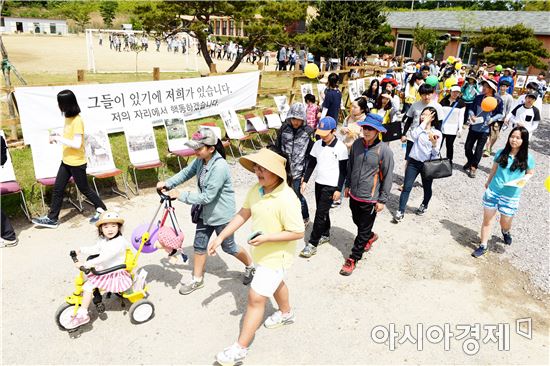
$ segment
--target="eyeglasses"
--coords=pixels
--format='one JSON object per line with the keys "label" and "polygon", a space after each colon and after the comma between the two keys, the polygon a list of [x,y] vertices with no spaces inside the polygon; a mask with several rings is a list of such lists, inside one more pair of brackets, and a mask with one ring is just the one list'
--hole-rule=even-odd
{"label": "eyeglasses", "polygon": [[377,130],[374,127],[366,125],[365,125],[361,127],[364,129],[362,130],[372,131]]}
{"label": "eyeglasses", "polygon": [[265,168],[255,163],[252,166],[253,169],[256,173],[256,171],[260,173],[264,173],[266,170]]}

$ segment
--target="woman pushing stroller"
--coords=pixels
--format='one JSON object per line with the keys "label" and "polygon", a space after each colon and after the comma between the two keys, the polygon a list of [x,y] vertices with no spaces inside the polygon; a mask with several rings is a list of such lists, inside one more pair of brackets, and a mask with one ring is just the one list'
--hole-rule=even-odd
{"label": "woman pushing stroller", "polygon": [[[171,197],[193,206],[192,213],[193,222],[197,224],[193,246],[194,248],[193,271],[191,281],[185,284],[183,278],[179,293],[186,295],[204,286],[204,276],[208,243],[214,230],[218,236],[235,215],[235,196],[228,164],[225,159],[225,151],[221,142],[210,128],[202,128],[192,135],[192,139],[185,144],[195,151],[196,159],[188,166],[166,181],[157,182],[157,188],[164,191]],[[254,268],[252,259],[246,251],[235,243],[233,235],[229,235],[222,243],[222,248],[225,252],[234,256],[245,265],[243,284],[248,285],[252,280],[254,273]],[[174,188],[195,176],[197,177],[198,192],[180,191]]]}

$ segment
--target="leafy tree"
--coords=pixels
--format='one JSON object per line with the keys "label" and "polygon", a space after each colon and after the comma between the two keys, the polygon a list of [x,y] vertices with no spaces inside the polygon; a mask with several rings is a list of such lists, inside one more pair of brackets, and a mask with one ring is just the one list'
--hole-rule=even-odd
{"label": "leafy tree", "polygon": [[238,43],[243,46],[243,53],[238,56],[227,72],[231,72],[235,70],[243,58],[256,47],[260,48],[272,43],[284,43],[292,36],[285,31],[285,26],[297,21],[305,19],[307,3],[298,1],[165,1],[157,3],[153,2],[136,5],[135,13],[146,32],[154,31],[165,38],[184,32],[197,39],[203,56],[209,67],[213,63],[207,48],[208,37],[211,32],[211,21],[213,17],[222,16],[234,21],[236,26],[243,23],[243,30],[247,37],[238,38]]}
{"label": "leafy tree", "polygon": [[317,15],[311,22],[308,28],[309,43],[313,53],[327,57],[337,57],[342,59],[349,54],[391,53],[393,48],[385,46],[385,43],[393,40],[389,26],[385,24],[386,16],[382,13],[383,3],[379,2],[341,1],[319,1],[317,5]]}
{"label": "leafy tree", "polygon": [[439,33],[435,30],[426,28],[424,26],[420,26],[418,23],[413,31],[413,38],[414,46],[419,50],[423,57],[425,57],[429,50],[432,52],[434,56],[442,53],[450,40],[451,39],[442,39]]}
{"label": "leafy tree", "polygon": [[489,27],[481,29],[481,33],[470,38],[470,45],[477,49],[483,59],[490,63],[499,64],[506,66],[522,65],[523,67],[534,66],[540,69],[547,69],[548,66],[542,59],[550,58],[550,52],[546,49],[541,41],[535,38],[533,30],[524,26],[523,23],[508,27]]}
{"label": "leafy tree", "polygon": [[102,1],[99,6],[100,13],[104,22],[105,26],[108,28],[112,28],[113,22],[114,17],[115,19],[117,9],[118,7],[118,2],[116,1]]}
{"label": "leafy tree", "polygon": [[96,10],[98,4],[94,2],[82,1],[70,1],[59,5],[59,12],[63,15],[70,19],[74,20],[77,25],[80,29],[84,30],[86,26],[90,20],[90,13]]}

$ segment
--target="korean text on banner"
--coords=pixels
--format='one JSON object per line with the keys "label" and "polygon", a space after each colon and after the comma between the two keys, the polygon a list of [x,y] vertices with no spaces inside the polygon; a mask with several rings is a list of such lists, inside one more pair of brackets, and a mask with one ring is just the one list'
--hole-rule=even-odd
{"label": "korean text on banner", "polygon": [[259,76],[259,72],[251,72],[238,74],[160,81],[106,84],[73,85],[40,87],[20,87],[15,89],[15,96],[17,100],[24,139],[27,144],[34,140],[33,136],[41,133],[46,130],[63,126],[64,120],[58,108],[57,95],[61,90],[68,89],[72,90],[77,98],[85,125],[104,128],[109,132],[119,132],[123,130],[123,123],[133,123],[141,121],[150,121],[161,125],[164,118],[180,117],[189,120],[215,115],[228,109],[239,110],[256,106]]}

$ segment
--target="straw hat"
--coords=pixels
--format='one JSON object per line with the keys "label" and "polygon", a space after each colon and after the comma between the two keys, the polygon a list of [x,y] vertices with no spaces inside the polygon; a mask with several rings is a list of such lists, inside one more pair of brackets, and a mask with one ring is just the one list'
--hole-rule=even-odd
{"label": "straw hat", "polygon": [[99,227],[104,224],[109,223],[124,224],[124,219],[120,218],[118,214],[118,213],[111,211],[104,211],[100,216],[99,220],[95,223],[96,227]]}
{"label": "straw hat", "polygon": [[239,159],[240,164],[246,169],[254,173],[254,164],[260,165],[262,167],[281,178],[286,182],[287,173],[285,167],[286,163],[286,159],[280,155],[266,148],[262,148],[261,150],[256,153],[248,155]]}

